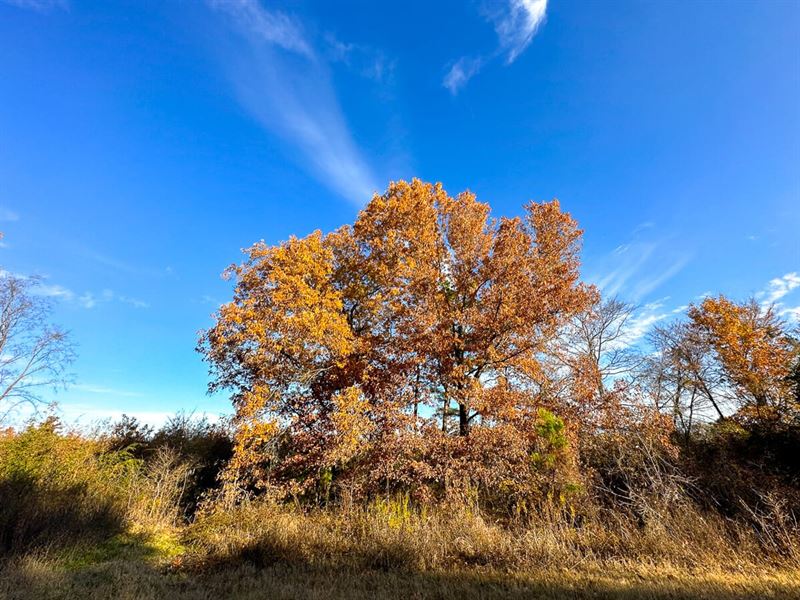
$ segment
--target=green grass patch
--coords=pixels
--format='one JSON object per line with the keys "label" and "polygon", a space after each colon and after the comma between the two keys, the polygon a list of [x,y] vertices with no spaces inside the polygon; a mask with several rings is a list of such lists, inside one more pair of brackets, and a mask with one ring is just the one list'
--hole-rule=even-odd
{"label": "green grass patch", "polygon": [[177,532],[169,530],[156,530],[152,531],[141,530],[129,531],[115,535],[102,543],[74,548],[67,553],[61,556],[57,562],[61,562],[66,569],[71,571],[84,569],[96,565],[113,561],[134,561],[156,564],[166,563],[179,557],[186,553],[187,549],[182,543]]}

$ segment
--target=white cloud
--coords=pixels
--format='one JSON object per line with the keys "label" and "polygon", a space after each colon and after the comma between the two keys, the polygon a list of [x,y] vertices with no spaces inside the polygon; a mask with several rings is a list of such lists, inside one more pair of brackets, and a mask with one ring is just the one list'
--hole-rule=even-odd
{"label": "white cloud", "polygon": [[756,296],[762,299],[763,304],[768,304],[775,303],[800,286],[800,275],[796,272],[791,272],[780,277],[772,279],[765,290],[757,293]]}
{"label": "white cloud", "polygon": [[638,224],[633,231],[634,236],[635,235],[645,230],[651,229],[655,227],[655,222],[651,221],[645,221]]}
{"label": "white cloud", "polygon": [[325,62],[313,52],[312,47],[296,20],[275,11],[267,10],[254,0],[240,0],[236,2],[213,2],[212,6],[229,17],[233,27],[248,45],[232,57],[227,67],[240,102],[262,126],[289,142],[302,156],[302,161],[321,183],[358,206],[363,205],[378,188],[370,169],[356,146],[341,109]]}
{"label": "white cloud", "polygon": [[594,279],[596,284],[606,296],[614,296],[623,291],[631,279],[637,274],[656,248],[656,244],[648,243],[633,243],[625,245],[624,251],[619,251],[619,245],[612,253],[612,259],[613,267],[604,274]]}
{"label": "white cloud", "polygon": [[501,49],[506,55],[506,64],[511,64],[527,47],[546,18],[547,0],[510,0],[507,11],[495,20],[495,30],[498,36]]}
{"label": "white cloud", "polygon": [[310,58],[314,56],[310,46],[306,40],[300,24],[293,18],[278,11],[269,11],[263,8],[257,0],[211,0],[210,4],[215,9],[226,12],[234,18],[239,26],[260,41],[276,45],[284,49]]}
{"label": "white cloud", "polygon": [[498,48],[489,56],[480,56],[476,58],[461,57],[452,64],[444,77],[442,85],[455,96],[466,84],[490,60],[500,55],[505,55],[505,64],[508,65],[514,62],[527,47],[546,18],[547,0],[509,0],[488,15],[493,24],[498,38]]}
{"label": "white cloud", "polygon": [[791,272],[779,277],[774,278],[768,282],[766,288],[756,293],[755,297],[761,301],[761,306],[765,308],[769,306],[774,305],[776,313],[790,321],[795,323],[800,324],[800,306],[788,307],[781,301],[787,296],[792,294],[794,290],[800,288],[800,274],[797,272]]}
{"label": "white cloud", "polygon": [[68,301],[71,301],[75,299],[75,293],[61,285],[40,283],[33,287],[33,293],[40,296],[61,299]]}
{"label": "white cloud", "polygon": [[800,325],[800,306],[784,308],[778,313],[784,317],[788,320],[797,324]]}
{"label": "white cloud", "polygon": [[621,295],[632,301],[646,300],[648,296],[677,274],[689,263],[691,256],[685,249],[665,239],[657,240],[641,239],[641,232],[655,227],[651,221],[638,224],[631,234],[631,240],[616,246],[597,266],[594,275],[587,278],[597,285],[606,297]]}
{"label": "white cloud", "polygon": [[379,84],[391,84],[396,62],[388,58],[384,52],[368,45],[343,42],[330,32],[323,37],[326,47],[326,56],[333,62],[343,64],[352,71]]}
{"label": "white cloud", "polygon": [[100,422],[109,420],[116,421],[120,419],[123,414],[136,418],[139,422],[156,427],[164,425],[175,413],[167,411],[157,411],[125,410],[118,408],[103,407],[90,404],[72,403],[58,404],[58,411],[63,420],[73,426],[84,427]]}
{"label": "white cloud", "polygon": [[91,292],[85,292],[84,294],[80,295],[77,299],[78,304],[85,308],[89,309],[93,308],[97,305],[97,301],[94,296]]}
{"label": "white cloud", "polygon": [[623,335],[617,340],[615,346],[622,348],[627,348],[636,345],[651,329],[655,324],[675,313],[675,310],[669,311],[663,311],[665,299],[646,304],[636,311],[625,324]]}
{"label": "white cloud", "polygon": [[220,306],[225,303],[225,302],[213,296],[207,294],[201,295],[200,302],[202,303],[216,306]]}
{"label": "white cloud", "polygon": [[444,78],[443,84],[454,96],[475,75],[478,73],[483,64],[483,59],[479,57],[475,58],[462,57],[455,62],[450,68]]}
{"label": "white cloud", "polygon": [[99,295],[89,291],[77,293],[70,289],[58,284],[47,283],[45,278],[16,274],[0,269],[0,277],[11,276],[23,279],[28,279],[34,281],[30,291],[33,295],[65,301],[90,310],[102,303],[108,303],[114,301],[130,305],[136,308],[146,308],[150,306],[147,302],[129,296],[117,294],[109,289],[104,289]]}
{"label": "white cloud", "polygon": [[81,257],[91,260],[111,270],[117,271],[137,276],[159,278],[171,274],[171,267],[159,267],[145,266],[121,260],[115,257],[97,251],[81,244],[70,244],[68,247],[70,251],[74,252]]}
{"label": "white cloud", "polygon": [[130,305],[136,308],[149,308],[150,304],[144,301],[135,298],[131,298],[126,296],[119,296],[119,301]]}
{"label": "white cloud", "polygon": [[[135,418],[140,422],[155,427],[161,427],[171,418],[176,415],[176,411],[166,411],[127,409],[80,402],[65,402],[57,404],[57,412],[66,423],[78,427],[90,427],[106,420],[117,421],[124,415]],[[219,413],[210,413],[203,411],[191,413],[192,418],[200,419],[205,418],[211,423],[216,423],[224,416]]]}

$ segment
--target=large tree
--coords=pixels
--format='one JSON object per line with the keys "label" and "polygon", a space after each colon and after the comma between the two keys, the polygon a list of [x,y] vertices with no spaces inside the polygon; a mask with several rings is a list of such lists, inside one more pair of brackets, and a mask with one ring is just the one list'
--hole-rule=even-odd
{"label": "large tree", "polygon": [[[467,191],[451,198],[440,185],[415,181],[392,183],[384,195],[376,195],[353,223],[325,236],[318,232],[274,246],[258,243],[247,250],[247,261],[227,270],[236,280],[234,299],[219,310],[214,327],[203,334],[200,346],[212,366],[211,390],[232,389],[239,427],[237,451],[245,463],[280,462],[284,471],[296,464],[331,464],[353,456],[361,443],[430,426],[434,418],[443,431],[466,439],[477,422],[485,427],[536,420],[536,393],[544,381],[542,355],[565,322],[585,308],[591,294],[578,281],[580,229],[556,202],[526,204],[524,217],[492,219],[489,206]],[[289,439],[303,450],[290,456],[277,456],[275,439]]]}

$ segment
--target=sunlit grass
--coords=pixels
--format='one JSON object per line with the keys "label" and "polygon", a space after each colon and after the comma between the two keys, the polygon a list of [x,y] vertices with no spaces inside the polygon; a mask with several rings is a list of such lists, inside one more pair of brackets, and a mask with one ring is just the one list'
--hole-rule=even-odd
{"label": "sunlit grass", "polygon": [[265,502],[209,513],[187,528],[139,527],[113,536],[103,542],[67,551],[26,555],[6,563],[0,572],[0,598],[134,598],[138,599],[241,598],[647,598],[658,600],[689,598],[796,598],[800,593],[800,567],[792,558],[760,554],[755,546],[739,546],[712,528],[697,532],[696,544],[689,544],[685,533],[658,528],[637,533],[632,531],[614,540],[604,539],[601,530],[548,527],[543,521],[512,529],[495,524],[476,513],[458,511],[417,511],[400,502],[387,501],[369,507],[304,511]]}

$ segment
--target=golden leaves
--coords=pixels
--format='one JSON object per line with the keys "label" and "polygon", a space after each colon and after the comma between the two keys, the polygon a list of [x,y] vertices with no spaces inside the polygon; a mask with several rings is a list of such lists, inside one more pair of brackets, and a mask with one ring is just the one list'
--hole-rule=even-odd
{"label": "golden leaves", "polygon": [[[353,223],[325,236],[319,231],[272,246],[260,242],[246,250],[247,261],[227,271],[237,281],[233,300],[219,309],[216,325],[205,334],[201,344],[216,376],[212,389],[232,388],[239,421],[245,424],[238,435],[255,438],[253,447],[262,447],[265,433],[254,427],[257,420],[283,424],[286,469],[327,469],[370,450],[373,441],[418,429],[418,408],[441,411],[445,428],[456,404],[459,432],[465,437],[476,422],[484,427],[521,422],[532,410],[531,385],[542,380],[539,354],[558,327],[589,300],[586,291],[577,284],[580,230],[556,202],[526,206],[527,218],[492,219],[489,206],[467,191],[450,198],[441,186],[416,180],[392,182],[384,194],[375,196]],[[251,452],[247,460],[259,461]]]}
{"label": "golden leaves", "polygon": [[784,333],[780,319],[776,316],[772,307],[759,305],[754,299],[738,305],[721,295],[716,298],[708,297],[698,306],[691,306],[688,313],[693,331],[699,340],[716,354],[726,379],[738,389],[739,397],[749,397],[758,409],[766,416],[765,407],[791,401],[790,375],[793,364],[797,359],[797,348],[791,339]]}
{"label": "golden leaves", "polygon": [[330,459],[332,464],[344,463],[354,457],[366,442],[366,438],[374,429],[374,425],[370,419],[370,404],[358,387],[353,386],[334,394],[333,399],[334,408],[330,418],[332,423],[335,442],[330,453]]}

